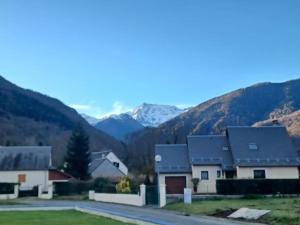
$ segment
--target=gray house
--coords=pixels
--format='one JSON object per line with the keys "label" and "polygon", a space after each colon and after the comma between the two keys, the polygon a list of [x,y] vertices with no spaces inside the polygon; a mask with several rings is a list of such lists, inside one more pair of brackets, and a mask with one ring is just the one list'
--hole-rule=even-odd
{"label": "gray house", "polygon": [[128,170],[127,168],[121,160],[111,151],[103,151],[101,152],[92,152],[91,155],[91,162],[89,166],[89,172],[92,177],[92,178],[103,177],[114,178],[118,178],[123,177],[128,175]]}
{"label": "gray house", "polygon": [[155,166],[155,170],[160,173],[159,180],[160,184],[166,184],[167,193],[182,193],[185,187],[192,187],[191,178],[199,178],[200,182],[197,189],[199,193],[216,193],[216,180],[229,178],[246,179],[266,178],[271,179],[299,178],[299,173],[300,159],[289,137],[285,127],[278,126],[272,127],[227,127],[225,135],[213,135],[187,136],[187,144],[160,145],[156,145],[155,150],[155,155],[161,155],[162,161]]}

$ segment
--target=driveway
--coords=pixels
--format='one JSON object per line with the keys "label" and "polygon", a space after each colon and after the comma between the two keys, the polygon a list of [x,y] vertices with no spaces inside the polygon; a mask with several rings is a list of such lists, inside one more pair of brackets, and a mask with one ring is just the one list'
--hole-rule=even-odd
{"label": "driveway", "polygon": [[152,207],[137,207],[121,205],[88,201],[79,201],[57,200],[20,200],[21,204],[16,205],[0,206],[0,208],[6,208],[31,207],[81,207],[79,208],[95,211],[101,213],[105,213],[113,215],[142,221],[156,224],[165,225],[245,225],[245,224],[249,225],[251,223],[247,223],[236,221],[211,217],[201,216],[186,216],[179,213],[156,208]]}

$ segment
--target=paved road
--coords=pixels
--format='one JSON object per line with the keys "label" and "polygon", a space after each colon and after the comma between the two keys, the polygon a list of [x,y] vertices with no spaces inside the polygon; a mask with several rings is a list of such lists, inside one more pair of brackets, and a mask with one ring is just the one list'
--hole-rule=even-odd
{"label": "paved road", "polygon": [[[123,217],[161,225],[245,225],[245,224],[249,225],[249,223],[240,222],[210,217],[202,216],[185,216],[179,213],[169,211],[155,208],[143,207],[136,207],[104,203],[88,201],[77,201],[55,200],[51,200],[47,201],[43,200],[22,200],[21,203],[24,203],[26,207],[76,207],[76,206],[81,208]],[[21,204],[19,205],[0,206],[0,208],[10,207],[25,207]]]}

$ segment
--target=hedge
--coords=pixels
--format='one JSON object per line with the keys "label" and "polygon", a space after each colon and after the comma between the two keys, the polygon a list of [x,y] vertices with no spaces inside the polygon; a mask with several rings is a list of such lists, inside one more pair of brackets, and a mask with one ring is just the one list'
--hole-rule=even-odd
{"label": "hedge", "polygon": [[237,195],[260,194],[300,194],[300,179],[226,179],[224,180],[217,180],[216,186],[218,194],[231,195]]}
{"label": "hedge", "polygon": [[78,181],[74,182],[60,182],[54,183],[54,193],[58,195],[73,195],[87,193],[88,191],[93,189],[93,183],[91,182],[83,182]]}
{"label": "hedge", "polygon": [[0,194],[13,194],[14,192],[14,186],[17,184],[15,183],[0,183]]}

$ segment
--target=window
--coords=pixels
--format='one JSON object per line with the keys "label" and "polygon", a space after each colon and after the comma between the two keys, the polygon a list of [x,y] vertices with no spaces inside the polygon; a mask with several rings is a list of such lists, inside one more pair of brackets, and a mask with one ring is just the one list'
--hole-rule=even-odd
{"label": "window", "polygon": [[209,176],[208,171],[201,171],[201,180],[209,180]]}
{"label": "window", "polygon": [[217,170],[217,178],[221,178],[221,171],[219,170]]}
{"label": "window", "polygon": [[250,150],[258,150],[258,147],[256,143],[249,143],[248,146]]}
{"label": "window", "polygon": [[26,181],[26,175],[24,174],[19,174],[18,177],[18,182],[21,183],[25,183]]}
{"label": "window", "polygon": [[254,179],[265,179],[266,178],[265,171],[266,170],[255,170],[253,171],[254,175]]}
{"label": "window", "polygon": [[118,162],[114,162],[113,165],[118,168],[119,168],[119,163]]}
{"label": "window", "polygon": [[224,151],[229,151],[229,147],[227,146],[223,146],[222,149]]}

